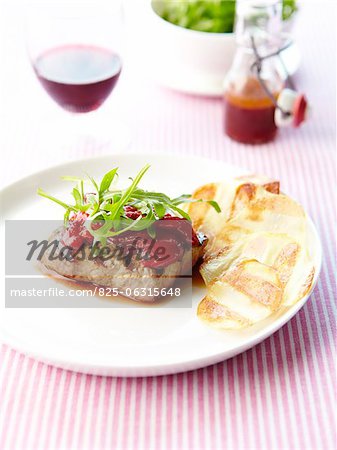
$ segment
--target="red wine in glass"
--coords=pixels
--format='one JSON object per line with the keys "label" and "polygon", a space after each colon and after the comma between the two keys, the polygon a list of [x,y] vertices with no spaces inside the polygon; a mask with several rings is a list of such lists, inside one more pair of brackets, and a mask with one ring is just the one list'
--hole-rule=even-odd
{"label": "red wine in glass", "polygon": [[122,65],[120,57],[116,54],[106,49],[94,46],[78,45],[68,45],[65,46],[53,48],[45,52],[35,59],[34,64],[34,69],[38,78],[45,89],[49,94],[61,107],[72,112],[89,112],[98,108],[106,99],[112,91],[118,80],[121,71]]}

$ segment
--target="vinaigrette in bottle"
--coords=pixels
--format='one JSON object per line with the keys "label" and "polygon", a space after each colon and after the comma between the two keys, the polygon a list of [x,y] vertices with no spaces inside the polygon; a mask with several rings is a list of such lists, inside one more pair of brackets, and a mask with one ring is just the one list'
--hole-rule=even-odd
{"label": "vinaigrette in bottle", "polygon": [[[273,101],[263,93],[259,81],[252,77],[247,79],[241,92],[237,92],[229,88],[225,93],[224,100],[224,125],[226,134],[232,139],[247,144],[258,144],[267,142],[272,140],[276,137],[277,129],[274,120],[275,107]],[[276,92],[273,98],[277,98]]]}
{"label": "vinaigrette in bottle", "polygon": [[276,57],[268,57],[278,49],[281,26],[281,5],[279,1],[273,0],[241,0],[237,6],[236,26],[235,30],[237,45],[237,50],[231,67],[224,82],[224,131],[231,139],[247,144],[259,144],[274,140],[277,130],[274,119],[276,100],[283,87],[283,80],[279,71]]}

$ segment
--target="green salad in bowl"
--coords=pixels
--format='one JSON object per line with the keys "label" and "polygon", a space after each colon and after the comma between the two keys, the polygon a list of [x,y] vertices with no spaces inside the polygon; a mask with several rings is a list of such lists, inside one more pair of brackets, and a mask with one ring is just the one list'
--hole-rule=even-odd
{"label": "green salad in bowl", "polygon": [[[155,10],[164,20],[181,27],[199,31],[214,33],[229,33],[233,32],[236,4],[236,0],[157,0],[153,2]],[[296,0],[283,0],[283,20],[289,20],[297,8],[296,4]]]}

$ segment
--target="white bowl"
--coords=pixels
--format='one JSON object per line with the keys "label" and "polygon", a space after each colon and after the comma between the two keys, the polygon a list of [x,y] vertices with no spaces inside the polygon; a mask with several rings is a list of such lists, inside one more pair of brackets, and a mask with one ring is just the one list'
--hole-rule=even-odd
{"label": "white bowl", "polygon": [[[138,0],[134,1],[126,0],[125,5],[127,23],[129,48],[131,59],[137,69],[148,74],[159,83],[170,88],[189,93],[214,96],[218,96],[222,94],[223,79],[231,65],[236,48],[235,37],[233,33],[210,33],[191,30],[173,24],[161,18],[158,12],[158,3],[150,0]],[[287,61],[288,69],[292,73],[298,68],[299,56],[297,47],[293,45],[287,52]],[[154,9],[154,2],[156,7],[157,13]]]}

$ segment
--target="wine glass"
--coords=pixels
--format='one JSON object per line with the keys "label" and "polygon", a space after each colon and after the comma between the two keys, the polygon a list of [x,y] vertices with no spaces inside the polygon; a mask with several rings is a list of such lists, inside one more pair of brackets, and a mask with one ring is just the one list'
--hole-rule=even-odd
{"label": "wine glass", "polygon": [[59,115],[54,126],[65,141],[72,142],[81,136],[89,137],[99,144],[114,141],[115,147],[124,130],[119,121],[111,117],[111,112],[106,109],[105,114],[91,113],[101,107],[116,86],[122,70],[122,62],[121,58],[123,27],[121,0],[110,0],[109,2],[101,1],[89,2],[36,5],[29,10],[27,16],[27,47],[33,69],[42,86],[56,104],[71,115]]}

